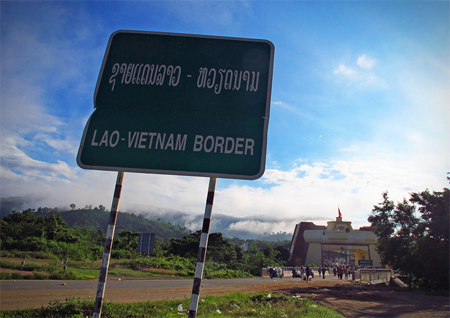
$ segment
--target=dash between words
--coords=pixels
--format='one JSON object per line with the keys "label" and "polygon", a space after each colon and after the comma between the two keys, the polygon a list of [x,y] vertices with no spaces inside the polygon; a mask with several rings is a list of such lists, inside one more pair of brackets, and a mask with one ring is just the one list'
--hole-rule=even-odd
{"label": "dash between words", "polygon": [[[97,130],[94,131],[90,145],[96,147],[109,147],[114,148],[121,142],[126,142],[128,148],[143,149],[185,151],[188,137],[188,134],[181,134],[165,133],[129,131],[127,140],[120,137],[120,133],[117,129],[111,132],[104,130],[102,137],[97,137]],[[217,153],[243,155],[249,155],[253,156],[255,143],[253,138],[239,138],[207,135],[205,138],[203,135],[195,135],[193,145],[192,151],[195,152]]]}
{"label": "dash between words", "polygon": [[[114,91],[117,79],[117,84],[126,85],[155,85],[159,86],[166,85],[175,87],[180,83],[182,70],[180,66],[152,64],[130,63],[115,63],[111,70],[112,74],[109,79],[109,83],[112,84],[111,91]],[[197,88],[213,89],[215,94],[220,94],[222,90],[240,90],[245,88],[246,91],[254,92],[258,91],[260,71],[221,69],[216,70],[215,68],[200,67],[197,79]]]}

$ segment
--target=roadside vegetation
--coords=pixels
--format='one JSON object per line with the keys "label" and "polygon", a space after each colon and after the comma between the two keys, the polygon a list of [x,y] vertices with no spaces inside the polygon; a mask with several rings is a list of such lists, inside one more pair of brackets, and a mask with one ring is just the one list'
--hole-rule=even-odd
{"label": "roadside vegetation", "polygon": [[[339,318],[343,316],[334,311],[316,304],[299,296],[292,296],[276,294],[261,293],[253,294],[233,293],[226,296],[209,296],[201,298],[196,317],[276,317]],[[144,317],[187,317],[190,301],[189,299],[178,300],[123,304],[110,302],[104,302],[102,309],[102,316],[111,318]],[[56,317],[63,318],[67,317],[74,318],[92,317],[95,301],[90,300],[69,299],[65,302],[51,302],[46,308],[8,311],[1,312],[0,317],[5,318],[21,317],[26,318],[45,318]]]}
{"label": "roadside vegetation", "polygon": [[[101,230],[88,227],[71,226],[57,213],[42,216],[37,212],[26,210],[22,212],[14,211],[0,219],[0,240],[1,248],[0,255],[1,279],[94,279],[98,278],[106,235]],[[122,229],[114,238],[109,272],[110,276],[169,276],[192,277],[195,270],[201,231],[190,233],[185,231],[183,237],[164,238],[168,230],[161,224],[156,235],[155,247],[152,254],[138,254],[138,242],[139,232]],[[287,263],[288,252],[281,246],[289,242],[249,241],[247,253],[240,247],[244,240],[224,238],[221,233],[211,233],[209,237],[207,257],[204,272],[206,278],[250,277],[259,274],[259,269],[270,265],[283,266]],[[130,220],[141,218],[134,216]],[[86,217],[81,212],[80,217]],[[158,235],[163,232],[163,237]]]}
{"label": "roadside vegetation", "polygon": [[[377,251],[382,259],[382,263],[408,278],[410,286],[415,289],[426,290],[433,293],[449,295],[450,270],[449,265],[449,254],[450,248],[449,243],[450,189],[444,188],[442,192],[435,192],[431,193],[428,189],[419,193],[410,193],[410,198],[396,204],[389,199],[388,191],[383,193],[383,201],[374,207],[368,220],[375,228],[375,232],[378,236],[376,246]],[[450,180],[450,176],[446,179]]]}
{"label": "roadside vegetation", "polygon": [[[60,212],[40,210],[36,211],[11,212],[0,220],[0,279],[98,279],[105,238],[105,233],[99,227],[103,216],[108,214],[103,206],[92,209]],[[382,259],[382,263],[408,278],[411,288],[449,294],[449,243],[450,189],[444,188],[442,192],[424,191],[410,194],[410,198],[396,204],[389,199],[388,192],[383,193],[383,201],[374,207],[368,218],[378,236],[376,248]],[[194,277],[201,231],[189,232],[179,226],[147,220],[143,217],[121,212],[121,217],[128,228],[117,231],[114,238],[109,272],[110,276],[167,276]],[[210,233],[204,271],[205,278],[223,278],[259,276],[260,269],[269,266],[288,266],[289,253],[286,248],[290,241],[275,242],[256,240],[225,239],[221,233]],[[156,238],[154,250],[151,254],[138,254],[138,234],[150,230],[154,231]],[[71,227],[61,214],[71,221]],[[243,242],[247,248],[244,252]]]}

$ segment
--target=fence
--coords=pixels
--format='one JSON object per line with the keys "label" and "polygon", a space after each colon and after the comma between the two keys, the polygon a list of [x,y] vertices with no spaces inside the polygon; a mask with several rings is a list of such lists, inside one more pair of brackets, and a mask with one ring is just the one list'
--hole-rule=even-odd
{"label": "fence", "polygon": [[353,280],[358,280],[358,278],[361,282],[365,282],[371,284],[377,284],[384,283],[388,286],[390,281],[393,276],[394,276],[392,270],[386,269],[360,269],[353,273]]}

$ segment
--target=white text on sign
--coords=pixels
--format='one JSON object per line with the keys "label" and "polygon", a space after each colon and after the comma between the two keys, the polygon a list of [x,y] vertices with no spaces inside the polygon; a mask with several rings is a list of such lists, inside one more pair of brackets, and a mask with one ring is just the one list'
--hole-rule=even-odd
{"label": "white text on sign", "polygon": [[[125,142],[128,148],[141,149],[185,151],[189,136],[186,134],[160,133],[152,132],[134,132],[128,131],[127,138],[121,137],[120,133],[117,129],[111,132],[106,130],[98,134],[98,130],[94,130],[90,146],[101,147],[109,147],[114,148],[121,142]],[[215,136],[209,135],[205,137],[202,135],[195,135],[192,150],[194,152],[199,152],[242,155],[254,155],[254,148],[255,144],[254,139],[248,138]]]}
{"label": "white text on sign", "polygon": [[[116,84],[117,79],[119,84],[130,85],[154,85],[159,86],[166,85],[175,87],[180,83],[181,75],[181,66],[152,64],[132,63],[115,63],[111,70],[112,74],[109,79],[109,83],[112,84],[111,91],[114,91]],[[258,90],[260,71],[220,69],[200,67],[197,82],[197,87],[202,88],[213,89],[215,94],[219,94],[223,90],[234,90],[239,91],[241,88],[254,93]]]}

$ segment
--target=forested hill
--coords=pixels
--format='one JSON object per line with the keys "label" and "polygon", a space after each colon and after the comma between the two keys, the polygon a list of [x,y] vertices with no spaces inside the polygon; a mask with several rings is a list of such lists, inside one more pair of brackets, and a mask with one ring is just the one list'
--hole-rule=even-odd
{"label": "forested hill", "polygon": [[[173,238],[182,238],[186,235],[189,234],[187,230],[181,226],[149,220],[141,215],[138,216],[132,213],[118,212],[115,233],[117,234],[126,229],[133,232],[148,233],[154,233],[156,237],[165,240]],[[85,227],[105,232],[109,221],[110,213],[111,212],[98,209],[79,209],[61,212],[35,212],[35,216],[41,216],[45,217],[51,214],[58,214],[67,222],[70,227]]]}

